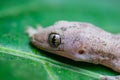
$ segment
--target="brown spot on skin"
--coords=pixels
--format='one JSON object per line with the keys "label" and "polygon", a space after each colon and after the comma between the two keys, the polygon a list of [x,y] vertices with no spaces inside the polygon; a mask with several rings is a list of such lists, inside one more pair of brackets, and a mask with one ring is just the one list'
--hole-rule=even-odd
{"label": "brown spot on skin", "polygon": [[108,44],[104,41],[102,42],[105,47],[106,45]]}
{"label": "brown spot on skin", "polygon": [[102,44],[105,46],[108,44],[104,43]]}
{"label": "brown spot on skin", "polygon": [[69,26],[69,28],[75,28],[77,26]]}
{"label": "brown spot on skin", "polygon": [[77,53],[82,54],[86,51],[82,50],[78,50],[80,51]]}
{"label": "brown spot on skin", "polygon": [[61,28],[62,31],[66,31],[68,29],[64,27]]}

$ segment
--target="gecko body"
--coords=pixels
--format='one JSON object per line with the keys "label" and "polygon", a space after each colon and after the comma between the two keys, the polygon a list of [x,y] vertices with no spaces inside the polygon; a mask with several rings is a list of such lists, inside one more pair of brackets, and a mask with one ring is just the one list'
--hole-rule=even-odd
{"label": "gecko body", "polygon": [[[118,35],[112,34],[101,29],[89,23],[81,22],[76,22],[62,21],[58,21],[53,25],[46,28],[38,27],[37,29],[29,28],[27,30],[28,35],[29,33],[30,40],[33,45],[38,48],[46,51],[52,53],[68,58],[76,61],[80,61],[92,63],[96,64],[100,64],[108,67],[114,70],[115,71],[120,72],[120,35]],[[115,77],[111,77],[107,76],[108,77],[102,77],[101,80],[118,80],[119,76]]]}

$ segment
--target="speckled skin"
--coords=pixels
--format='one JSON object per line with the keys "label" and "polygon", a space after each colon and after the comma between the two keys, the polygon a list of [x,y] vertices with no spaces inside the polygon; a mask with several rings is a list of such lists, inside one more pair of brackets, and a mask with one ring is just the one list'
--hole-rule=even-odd
{"label": "speckled skin", "polygon": [[[60,55],[64,57],[69,58],[76,61],[91,62],[89,63],[100,64],[106,66],[114,70],[115,71],[120,72],[120,35],[115,35],[107,32],[91,24],[82,22],[73,22],[63,21],[59,21],[54,24],[55,25],[49,26],[50,27],[43,29],[45,28],[40,27],[35,30],[36,29],[29,28],[28,27],[27,32],[31,38],[31,43],[38,48],[55,54]],[[55,33],[60,34],[62,43],[56,48],[51,47],[48,42],[48,37],[50,33]],[[102,80],[111,80],[110,78],[105,79],[103,76]],[[111,79],[113,80],[115,79]]]}

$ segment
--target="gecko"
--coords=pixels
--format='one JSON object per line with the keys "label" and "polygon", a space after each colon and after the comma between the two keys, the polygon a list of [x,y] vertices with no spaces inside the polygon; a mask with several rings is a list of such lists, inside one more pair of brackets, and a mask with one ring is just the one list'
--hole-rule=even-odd
{"label": "gecko", "polygon": [[[96,64],[100,64],[104,66],[108,67],[115,71],[120,73],[120,34],[113,34],[99,28],[92,24],[85,22],[66,21],[62,20],[57,22],[52,25],[47,27],[48,28],[43,28],[42,26],[38,26],[37,29],[30,27],[27,28],[26,31],[30,38],[30,42],[36,47],[39,49],[52,53],[58,55],[71,59],[75,61],[79,61],[91,63]],[[99,79],[102,80],[120,80],[120,76],[119,75],[117,76],[103,76]]]}

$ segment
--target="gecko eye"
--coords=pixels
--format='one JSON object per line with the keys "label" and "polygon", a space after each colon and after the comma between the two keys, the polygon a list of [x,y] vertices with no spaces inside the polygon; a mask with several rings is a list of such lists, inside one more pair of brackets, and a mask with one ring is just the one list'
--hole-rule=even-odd
{"label": "gecko eye", "polygon": [[54,47],[58,47],[61,43],[61,36],[59,34],[55,33],[51,33],[48,38],[48,41],[50,46],[56,48]]}

